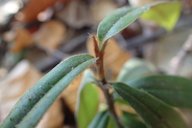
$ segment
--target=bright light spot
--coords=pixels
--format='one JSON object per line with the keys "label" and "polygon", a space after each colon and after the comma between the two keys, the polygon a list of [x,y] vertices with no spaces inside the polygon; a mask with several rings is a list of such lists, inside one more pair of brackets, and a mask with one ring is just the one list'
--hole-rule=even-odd
{"label": "bright light spot", "polygon": [[4,3],[6,4],[2,6],[2,10],[3,12],[8,14],[12,14],[16,13],[19,9],[19,3],[15,1],[10,1],[6,3]]}
{"label": "bright light spot", "polygon": [[38,14],[37,19],[38,17],[38,20],[43,22],[49,20],[53,14],[53,11],[50,9],[48,9]]}

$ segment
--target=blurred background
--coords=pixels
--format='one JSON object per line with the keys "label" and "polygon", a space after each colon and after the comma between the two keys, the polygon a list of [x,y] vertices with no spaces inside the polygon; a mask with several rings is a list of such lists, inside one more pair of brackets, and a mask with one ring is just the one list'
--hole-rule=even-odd
{"label": "blurred background", "polygon": [[[46,73],[62,60],[74,54],[88,52],[93,55],[93,44],[89,37],[96,34],[96,29],[100,21],[115,9],[124,6],[139,6],[158,0],[70,0],[0,0],[0,122],[5,118],[20,96]],[[138,20],[125,29],[119,34],[110,40],[106,48],[105,59],[106,75],[109,80],[115,80],[124,64],[136,58],[141,62],[152,66],[156,73],[179,75],[192,79],[192,4],[192,0],[181,0],[177,2],[163,4],[153,8],[145,14]],[[76,123],[74,114],[78,87],[81,79],[80,75],[72,84],[58,99],[45,115],[37,128],[52,128],[75,127]],[[190,126],[191,120],[189,110],[183,110],[186,116],[186,119]],[[137,65],[135,61],[132,66]]]}

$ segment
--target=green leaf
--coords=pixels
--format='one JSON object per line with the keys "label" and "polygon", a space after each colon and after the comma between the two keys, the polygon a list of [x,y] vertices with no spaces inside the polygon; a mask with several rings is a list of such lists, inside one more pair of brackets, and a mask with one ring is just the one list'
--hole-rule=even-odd
{"label": "green leaf", "polygon": [[108,123],[107,128],[118,128],[113,118],[110,116],[109,119]]}
{"label": "green leaf", "polygon": [[127,83],[132,80],[140,78],[147,76],[149,76],[153,74],[155,74],[155,69],[153,65],[144,61],[140,59],[132,58],[134,59],[131,59],[126,62],[121,70],[117,79],[117,81],[125,83]]}
{"label": "green leaf", "polygon": [[124,123],[125,126],[129,128],[147,128],[145,124],[141,121],[137,115],[131,113],[125,112],[123,112],[123,119],[122,119]]}
{"label": "green leaf", "polygon": [[81,84],[78,96],[78,102],[77,109],[76,113],[77,119],[78,128],[87,128],[92,120],[95,116],[98,110],[99,102],[99,96],[97,88],[92,82],[94,81],[93,78],[93,73],[88,70],[87,69],[84,73],[83,79]]}
{"label": "green leaf", "polygon": [[150,20],[163,27],[167,30],[169,31],[173,29],[177,22],[180,16],[182,8],[181,5],[182,5],[181,2],[177,1],[173,1],[175,2],[169,2],[162,4],[160,4],[151,8],[150,10],[143,15],[142,14],[142,19],[149,20]]}
{"label": "green leaf", "polygon": [[109,118],[110,117],[108,111],[101,111],[103,112],[99,112],[93,120],[89,126],[89,128],[106,128],[108,124]]}
{"label": "green leaf", "polygon": [[[144,61],[144,60],[136,58],[133,58],[129,60],[125,63],[118,76],[117,81],[120,82],[124,83],[129,84],[130,81],[140,78],[153,75],[156,74],[155,67],[150,63]],[[122,99],[115,91],[114,94],[113,92],[116,102],[123,104],[127,104],[127,102]]]}
{"label": "green leaf", "polygon": [[142,89],[148,92],[156,97],[169,104],[174,106],[187,108],[191,108],[192,106],[192,92],[192,81],[188,79],[176,76],[165,76],[161,75],[163,76],[152,76],[128,82],[130,86],[137,88]]}
{"label": "green leaf", "polygon": [[111,13],[112,14],[108,16],[103,19],[100,23],[98,27],[97,34],[97,35],[99,42],[99,48],[102,49],[103,45],[105,42],[107,40],[118,33],[124,29],[129,25],[135,21],[138,17],[148,10],[150,6],[148,5],[146,5],[142,7],[137,7],[131,8],[129,7],[125,7],[118,9]]}
{"label": "green leaf", "polygon": [[129,102],[129,103],[137,112],[143,119],[150,128],[186,128],[186,126],[183,120],[180,116],[175,110],[165,103],[155,97],[154,97],[146,92],[145,91],[136,89],[122,83],[114,83],[113,86],[114,88],[120,96],[122,96],[125,100]]}
{"label": "green leaf", "polygon": [[3,128],[11,128],[15,127],[22,128],[31,128],[35,127],[43,115],[58,96],[68,85],[76,76],[86,68],[92,64],[95,63],[95,59],[91,56],[86,54],[81,54],[83,55],[77,55],[69,58],[63,61],[54,68],[41,79],[30,89],[24,94],[14,107],[10,113],[1,125],[0,127]]}

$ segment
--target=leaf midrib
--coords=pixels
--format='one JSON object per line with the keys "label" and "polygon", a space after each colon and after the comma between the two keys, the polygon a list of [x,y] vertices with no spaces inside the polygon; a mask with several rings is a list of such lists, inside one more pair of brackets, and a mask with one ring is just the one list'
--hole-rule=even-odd
{"label": "leaf midrib", "polygon": [[164,123],[167,128],[172,128],[169,124],[169,123],[163,120],[162,121],[163,117],[162,116],[155,112],[153,111],[155,110],[151,109],[151,107],[147,105],[146,105],[139,100],[141,99],[138,99],[138,98],[127,93],[125,93],[127,92],[122,89],[121,92],[122,92],[126,95],[127,95],[132,98],[136,100],[138,103],[139,104],[142,106],[151,113],[155,115],[154,116],[158,119],[161,119],[159,120],[163,122],[161,123]]}

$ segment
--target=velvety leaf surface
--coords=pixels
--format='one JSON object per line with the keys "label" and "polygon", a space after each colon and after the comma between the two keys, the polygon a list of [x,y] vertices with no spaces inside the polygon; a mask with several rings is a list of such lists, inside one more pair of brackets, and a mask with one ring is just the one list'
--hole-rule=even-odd
{"label": "velvety leaf surface", "polygon": [[136,7],[132,8],[128,7],[124,7],[116,10],[110,15],[103,19],[100,23],[97,30],[97,35],[99,42],[99,47],[102,48],[104,42],[121,31],[136,20],[136,19],[146,11],[150,8],[149,7],[147,4],[146,6],[140,7]]}
{"label": "velvety leaf surface", "polygon": [[96,85],[95,86],[92,82],[95,80],[92,80],[93,75],[90,70],[86,70],[84,73],[83,80],[82,80],[79,92],[78,99],[77,111],[76,112],[78,128],[84,128],[88,127],[90,123],[95,116],[98,110],[99,102],[99,94]]}
{"label": "velvety leaf surface", "polygon": [[145,91],[136,89],[122,83],[114,83],[113,86],[114,88],[120,96],[122,96],[125,100],[129,102],[129,103],[140,115],[146,123],[148,127],[153,128],[186,128],[186,126],[183,120],[180,116],[175,110],[165,103],[149,94],[146,92]]}
{"label": "velvety leaf surface", "polygon": [[188,79],[176,76],[165,76],[161,75],[163,76],[152,76],[139,79],[128,82],[129,85],[136,88],[142,89],[148,92],[156,97],[169,104],[175,106],[180,107],[191,108],[192,106],[192,81]]}
{"label": "velvety leaf surface", "polygon": [[1,125],[0,127],[3,128],[10,128],[14,127],[25,128],[31,128],[35,127],[43,115],[58,96],[76,76],[86,68],[92,64],[95,63],[95,59],[91,56],[86,54],[81,54],[83,55],[77,55],[69,58],[63,61],[54,68],[42,78],[30,89],[25,93],[17,103],[10,113]]}

